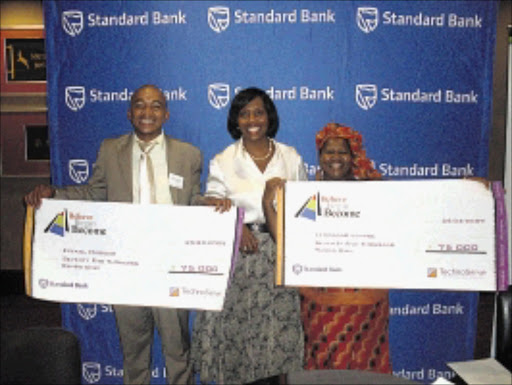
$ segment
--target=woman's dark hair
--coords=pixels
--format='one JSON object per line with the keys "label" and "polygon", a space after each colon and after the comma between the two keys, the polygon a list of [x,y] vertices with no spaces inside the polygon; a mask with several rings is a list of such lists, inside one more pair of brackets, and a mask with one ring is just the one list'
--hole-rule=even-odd
{"label": "woman's dark hair", "polygon": [[241,91],[236,95],[231,104],[228,116],[227,123],[228,132],[229,132],[233,139],[238,140],[241,136],[241,132],[238,127],[238,117],[241,110],[254,99],[258,97],[262,99],[264,107],[268,117],[269,127],[268,125],[267,136],[274,139],[279,127],[279,119],[277,110],[271,98],[267,94],[266,92],[258,88],[252,87]]}

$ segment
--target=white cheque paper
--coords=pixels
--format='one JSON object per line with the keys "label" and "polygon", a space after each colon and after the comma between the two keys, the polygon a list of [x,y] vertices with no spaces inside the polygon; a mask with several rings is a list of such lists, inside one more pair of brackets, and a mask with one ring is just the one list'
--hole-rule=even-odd
{"label": "white cheque paper", "polygon": [[32,247],[32,296],[37,298],[65,302],[75,302],[121,304],[214,310],[221,310],[228,281],[239,227],[243,213],[234,209],[222,214],[214,211],[213,207],[160,205],[139,205],[124,203],[44,200],[41,208],[35,211],[35,222]]}
{"label": "white cheque paper", "polygon": [[285,189],[284,212],[284,285],[295,286],[393,288],[496,291],[495,231],[494,201],[492,192],[479,182],[468,180],[423,180],[416,181],[296,182],[287,182]]}

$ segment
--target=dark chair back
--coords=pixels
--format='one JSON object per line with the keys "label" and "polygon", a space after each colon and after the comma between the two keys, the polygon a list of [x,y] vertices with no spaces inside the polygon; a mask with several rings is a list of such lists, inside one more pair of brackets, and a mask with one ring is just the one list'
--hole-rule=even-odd
{"label": "dark chair back", "polygon": [[496,360],[498,361],[510,371],[512,371],[512,286],[509,286],[507,292],[499,292],[497,296],[497,310],[496,333]]}
{"label": "dark chair back", "polygon": [[1,338],[1,352],[0,383],[5,384],[81,384],[81,357],[79,340],[72,332],[59,328],[51,328],[37,327],[11,331],[2,331]]}

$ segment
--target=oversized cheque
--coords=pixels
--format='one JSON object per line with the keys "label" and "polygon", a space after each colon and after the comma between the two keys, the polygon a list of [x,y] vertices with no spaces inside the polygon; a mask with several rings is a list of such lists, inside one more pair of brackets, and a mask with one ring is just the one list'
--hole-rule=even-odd
{"label": "oversized cheque", "polygon": [[492,192],[483,183],[469,180],[425,180],[415,181],[286,182],[284,200],[278,200],[278,284],[298,286],[434,289],[488,291],[496,291],[495,226],[494,203]]}
{"label": "oversized cheque", "polygon": [[232,261],[237,245],[243,212],[235,210],[220,214],[211,207],[160,205],[136,205],[128,203],[94,202],[46,199],[35,213],[32,240],[29,236],[32,232],[30,212],[27,216],[24,259],[28,295],[51,301],[120,304],[215,310],[221,310],[230,274]]}

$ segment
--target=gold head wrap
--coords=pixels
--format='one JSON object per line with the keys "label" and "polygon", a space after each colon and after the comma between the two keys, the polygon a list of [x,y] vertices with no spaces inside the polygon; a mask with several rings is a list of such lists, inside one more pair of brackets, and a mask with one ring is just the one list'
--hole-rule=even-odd
{"label": "gold head wrap", "polygon": [[366,157],[366,153],[362,144],[362,137],[360,133],[347,126],[341,125],[337,123],[328,123],[323,129],[317,132],[315,139],[317,151],[319,152],[327,140],[331,138],[343,138],[347,140],[352,154],[352,168],[353,174],[356,179],[379,179],[383,176],[375,169],[372,161]]}

